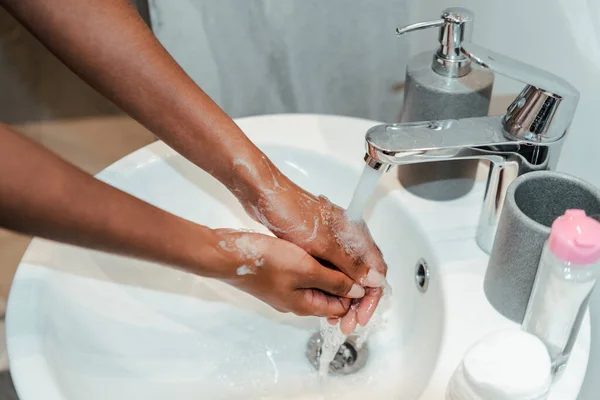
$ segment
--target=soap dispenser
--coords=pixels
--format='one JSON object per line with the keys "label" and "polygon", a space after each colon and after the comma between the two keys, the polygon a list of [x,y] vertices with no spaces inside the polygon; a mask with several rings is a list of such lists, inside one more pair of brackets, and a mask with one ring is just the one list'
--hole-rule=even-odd
{"label": "soap dispenser", "polygon": [[[462,41],[471,42],[474,14],[465,8],[450,8],[443,11],[439,20],[418,23],[397,29],[398,36],[419,30],[430,28],[439,28],[439,46],[437,50],[423,52],[411,58],[408,63],[404,88],[404,99],[401,115],[401,122],[413,122],[433,120],[455,119],[487,116],[493,87],[494,74],[471,63],[470,59],[461,52]],[[423,198],[440,201],[458,198],[466,194],[472,189],[479,161],[473,160],[454,161],[433,162],[405,165],[398,167],[398,177],[405,188],[414,194]]]}

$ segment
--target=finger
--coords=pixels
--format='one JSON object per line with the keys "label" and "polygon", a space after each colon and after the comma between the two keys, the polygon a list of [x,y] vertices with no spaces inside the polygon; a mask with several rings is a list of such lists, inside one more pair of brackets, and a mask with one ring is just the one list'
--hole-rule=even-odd
{"label": "finger", "polygon": [[357,314],[356,303],[353,303],[345,316],[341,318],[340,327],[341,331],[348,337],[354,330],[357,324]]}
{"label": "finger", "polygon": [[323,265],[330,266],[341,271],[348,276],[356,281],[357,281],[368,273],[369,269],[361,255],[355,250],[348,247],[342,242],[335,242],[326,250],[324,254],[318,256],[327,262]]}
{"label": "finger", "polygon": [[369,266],[369,272],[360,283],[364,286],[371,287],[382,287],[385,283],[385,277],[387,274],[387,266],[384,260],[383,255],[380,249],[373,241],[368,230],[365,225],[366,234],[371,240],[369,249],[363,255],[364,262]]}
{"label": "finger", "polygon": [[365,326],[369,321],[373,315],[381,298],[383,294],[383,288],[367,288],[365,297],[360,301],[357,312],[357,321],[361,326]]}
{"label": "finger", "polygon": [[387,272],[388,267],[384,260],[383,255],[381,251],[378,246],[373,243],[371,244],[373,245],[364,256],[365,263],[370,266],[370,268],[380,273],[379,280],[380,286],[369,286],[372,287],[378,287],[383,286]]}
{"label": "finger", "polygon": [[328,323],[331,325],[336,325],[338,323],[339,319],[340,318],[327,318]]}
{"label": "finger", "polygon": [[342,298],[335,296],[330,296],[319,290],[315,289],[300,289],[301,295],[301,300],[299,306],[299,315],[311,315],[330,318],[337,318],[346,315],[350,306],[350,299]]}
{"label": "finger", "polygon": [[[370,287],[380,287],[384,285],[385,281],[385,273],[387,269],[384,262],[376,260],[381,256],[377,253],[371,256],[369,252],[364,256],[355,256],[340,252],[333,252],[328,257],[328,261],[334,264],[338,269],[363,286]],[[365,256],[372,260],[369,264],[365,260]]]}
{"label": "finger", "polygon": [[336,240],[327,249],[324,254],[319,256],[356,281],[363,286],[374,287],[378,287],[383,285],[385,281],[385,276],[387,269],[381,252],[373,241],[369,231],[364,222],[356,223],[346,221],[335,227],[335,233]]}
{"label": "finger", "polygon": [[311,288],[315,288],[332,295],[355,299],[362,298],[365,294],[364,288],[360,285],[355,283],[353,280],[343,273],[337,270],[327,268],[316,262],[312,272],[310,275],[310,279],[306,282]]}

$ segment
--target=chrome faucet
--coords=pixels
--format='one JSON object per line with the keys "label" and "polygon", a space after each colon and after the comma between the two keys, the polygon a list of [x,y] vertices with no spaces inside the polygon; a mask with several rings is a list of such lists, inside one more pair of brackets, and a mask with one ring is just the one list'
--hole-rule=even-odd
{"label": "chrome faucet", "polygon": [[[508,108],[504,115],[463,119],[377,125],[367,131],[365,163],[374,169],[387,171],[394,165],[461,159],[482,159],[490,161],[490,168],[477,231],[477,244],[488,254],[491,250],[507,188],[519,175],[536,170],[554,169],[567,131],[573,119],[579,98],[579,92],[566,81],[545,71],[493,52],[474,44],[462,41],[470,19],[462,17],[468,10],[456,8],[446,10],[439,21],[415,24],[416,29],[445,24],[449,27],[444,38],[445,46],[455,49],[453,58],[463,57],[494,72],[524,83],[525,87]],[[397,30],[400,34],[412,28],[407,27]]]}

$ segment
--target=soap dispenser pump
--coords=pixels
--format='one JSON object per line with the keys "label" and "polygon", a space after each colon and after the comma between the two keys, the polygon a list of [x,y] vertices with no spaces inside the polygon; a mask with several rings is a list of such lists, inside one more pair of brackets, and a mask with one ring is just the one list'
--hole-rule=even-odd
{"label": "soap dispenser pump", "polygon": [[[401,115],[401,122],[416,122],[421,121],[480,117],[488,115],[493,84],[494,74],[475,65],[461,51],[462,42],[471,42],[474,17],[472,12],[463,8],[450,8],[443,11],[439,20],[418,23],[397,29],[397,36],[428,28],[439,28],[439,47],[434,52],[428,51],[418,54],[410,59],[408,63],[404,88],[404,100]],[[433,162],[399,166],[398,177],[405,188],[417,196],[432,200],[451,200],[465,195],[472,189],[479,161],[473,160]]]}

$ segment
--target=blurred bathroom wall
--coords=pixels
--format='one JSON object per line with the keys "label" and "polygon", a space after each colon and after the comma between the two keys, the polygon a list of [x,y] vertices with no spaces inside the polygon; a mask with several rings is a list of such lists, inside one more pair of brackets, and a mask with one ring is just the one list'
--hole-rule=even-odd
{"label": "blurred bathroom wall", "polygon": [[[0,6],[0,121],[13,124],[17,123],[92,116],[120,114],[120,110],[92,89],[67,68]],[[143,16],[149,21],[148,7],[146,0],[135,0],[134,2]]]}
{"label": "blurred bathroom wall", "polygon": [[403,94],[394,90],[395,85],[404,78],[408,42],[396,39],[395,28],[410,21],[410,0],[378,0],[364,1],[330,0],[326,1],[312,0],[190,0],[173,2],[169,0],[150,0],[150,10],[154,31],[165,47],[201,87],[232,117],[278,113],[316,113],[339,114],[378,120],[397,120]]}

